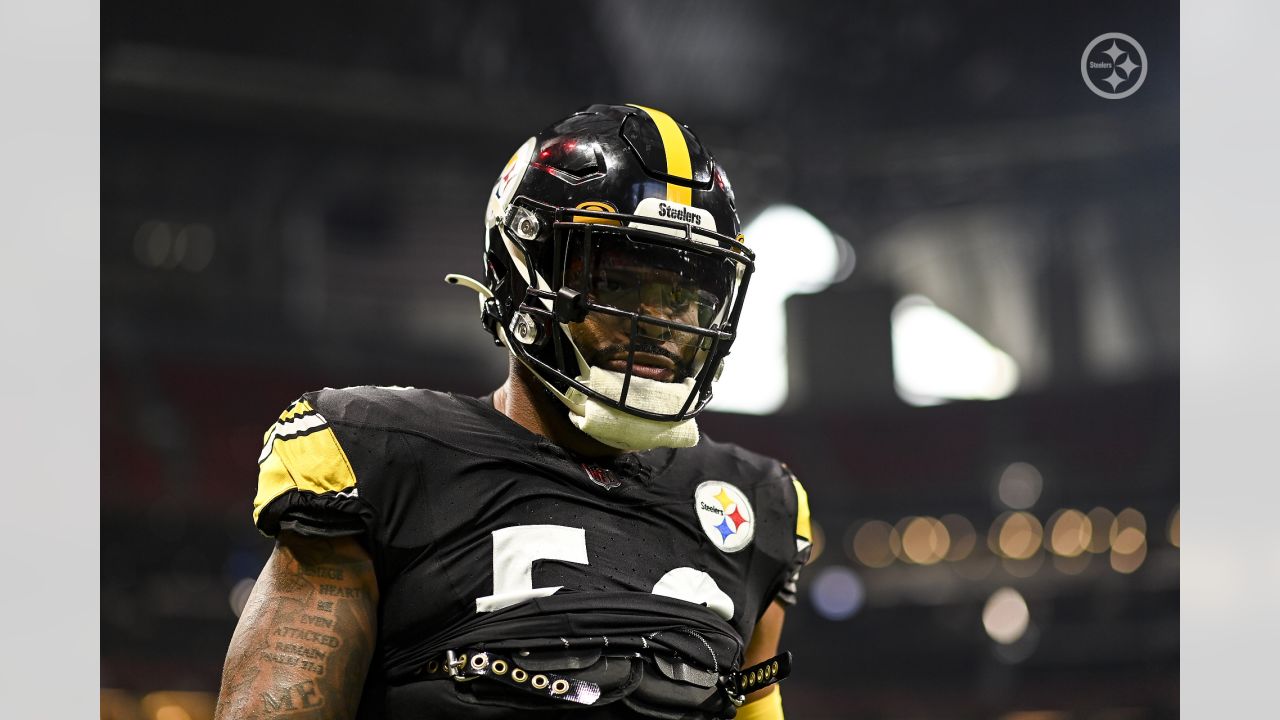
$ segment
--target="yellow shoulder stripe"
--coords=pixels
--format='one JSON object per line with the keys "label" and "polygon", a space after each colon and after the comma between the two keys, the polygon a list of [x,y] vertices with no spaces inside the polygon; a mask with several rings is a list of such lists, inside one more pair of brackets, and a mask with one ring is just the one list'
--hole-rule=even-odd
{"label": "yellow shoulder stripe", "polygon": [[302,414],[314,411],[314,408],[310,405],[308,401],[304,399],[300,399],[282,413],[279,418],[282,423]]}
{"label": "yellow shoulder stripe", "polygon": [[[663,144],[666,158],[666,173],[672,176],[692,181],[692,167],[690,153],[683,132],[675,120],[662,111],[638,105],[630,105],[644,111],[656,125]],[[667,187],[667,200],[689,206],[692,202],[692,192],[690,187],[668,182]]]}
{"label": "yellow shoulder stripe", "polygon": [[809,504],[806,491],[800,482],[793,475],[792,480],[797,496],[797,506],[796,535],[807,540],[812,540]]}
{"label": "yellow shoulder stripe", "polygon": [[[268,433],[268,445],[264,450],[264,456],[259,465],[258,487],[254,502],[253,519],[256,524],[263,508],[285,492],[295,489],[317,493],[346,491],[356,486],[356,478],[349,461],[333,431],[321,417],[313,412],[305,420],[310,421],[299,431],[281,431],[288,426],[300,427],[298,422],[277,423]],[[296,421],[298,416],[292,414],[289,420]]]}
{"label": "yellow shoulder stripe", "polygon": [[314,408],[304,399],[299,399],[283,412],[280,415],[277,422],[270,426],[264,434],[263,443],[266,444],[272,433],[282,424],[302,415],[314,412]]}

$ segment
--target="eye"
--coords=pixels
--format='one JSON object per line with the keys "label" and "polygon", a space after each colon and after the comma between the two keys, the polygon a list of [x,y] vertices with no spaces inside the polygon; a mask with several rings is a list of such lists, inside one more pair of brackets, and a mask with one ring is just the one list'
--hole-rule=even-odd
{"label": "eye", "polygon": [[690,303],[692,303],[695,297],[696,291],[688,286],[677,285],[673,288],[671,297],[673,306],[679,309],[686,309]]}

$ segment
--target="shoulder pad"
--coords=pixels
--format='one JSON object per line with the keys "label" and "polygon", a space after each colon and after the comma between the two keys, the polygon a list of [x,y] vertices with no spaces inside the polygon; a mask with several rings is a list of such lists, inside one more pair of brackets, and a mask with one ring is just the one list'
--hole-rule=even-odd
{"label": "shoulder pad", "polygon": [[263,447],[258,459],[259,468],[258,487],[254,502],[253,519],[258,524],[262,511],[271,501],[290,490],[308,491],[317,494],[329,492],[355,494],[356,478],[349,461],[326,417],[318,412],[305,395],[287,408],[265,434]]}

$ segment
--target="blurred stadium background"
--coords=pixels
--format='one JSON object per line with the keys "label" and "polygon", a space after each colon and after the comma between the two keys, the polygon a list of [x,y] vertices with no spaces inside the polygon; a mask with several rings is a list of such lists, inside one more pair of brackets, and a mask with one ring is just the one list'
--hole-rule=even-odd
{"label": "blurred stadium background", "polygon": [[[483,199],[513,148],[542,124],[590,102],[637,102],[662,108],[697,130],[727,168],[762,263],[781,269],[773,291],[749,299],[747,309],[788,343],[733,355],[727,376],[750,377],[763,410],[705,414],[704,431],[786,460],[808,486],[821,541],[783,639],[798,659],[785,691],[789,718],[1066,720],[1177,717],[1179,689],[1178,262],[1178,9],[1175,3],[1023,3],[1007,0],[817,3],[383,2],[355,8],[284,0],[268,3],[115,2],[102,20],[102,491],[101,683],[103,720],[207,720],[236,614],[271,547],[249,521],[260,436],[281,408],[307,388],[396,383],[483,394],[501,382],[506,359],[480,329],[474,297],[441,281],[446,271],[479,274]],[[1081,82],[1080,54],[1096,35],[1119,31],[1138,39],[1152,67],[1141,91],[1119,102],[1098,98]]]}

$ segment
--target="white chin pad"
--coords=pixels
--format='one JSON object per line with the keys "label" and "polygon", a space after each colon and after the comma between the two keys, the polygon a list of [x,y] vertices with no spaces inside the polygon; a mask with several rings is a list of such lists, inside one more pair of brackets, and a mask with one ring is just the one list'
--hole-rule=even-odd
{"label": "white chin pad", "polygon": [[[614,408],[571,388],[567,394],[570,421],[580,430],[606,445],[629,452],[643,451],[659,447],[690,447],[698,444],[699,434],[694,417],[681,421],[657,421],[635,416]],[[632,376],[628,389],[627,406],[650,412],[675,414],[681,410],[694,385],[693,378],[677,383],[666,383],[651,379]],[[577,380],[587,387],[605,396],[616,400],[621,396],[624,374],[591,366]]]}

